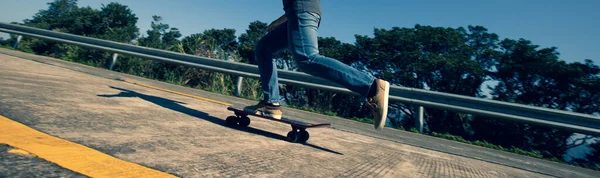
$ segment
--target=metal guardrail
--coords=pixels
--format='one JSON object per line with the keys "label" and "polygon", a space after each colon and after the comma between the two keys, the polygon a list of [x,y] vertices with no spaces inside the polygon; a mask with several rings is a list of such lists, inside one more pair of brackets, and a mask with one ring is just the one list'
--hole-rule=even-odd
{"label": "metal guardrail", "polygon": [[[471,114],[511,120],[514,121],[547,126],[561,129],[565,129],[584,134],[600,135],[600,117],[591,115],[511,103],[432,91],[396,86],[391,86],[390,100],[419,106],[416,119],[418,129],[422,132],[423,118],[423,107],[433,108]],[[234,63],[226,61],[150,48],[69,34],[0,22],[0,31],[12,34],[32,37],[113,52],[113,62],[110,68],[114,66],[118,54],[130,55],[139,57],[195,67],[207,70],[241,76],[237,83],[236,91],[241,90],[241,77],[259,78],[258,66],[240,63]],[[339,93],[359,95],[343,87],[327,80],[311,76],[304,73],[290,71],[278,70],[279,79],[280,83],[331,91]]]}

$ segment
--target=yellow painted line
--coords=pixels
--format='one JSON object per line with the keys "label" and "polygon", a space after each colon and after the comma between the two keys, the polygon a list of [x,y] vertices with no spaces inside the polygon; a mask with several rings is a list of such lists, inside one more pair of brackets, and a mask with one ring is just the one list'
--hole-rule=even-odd
{"label": "yellow painted line", "polygon": [[11,120],[0,115],[0,143],[4,143],[16,148],[21,149],[34,155],[65,168],[82,174],[91,177],[175,177],[175,176],[139,165],[121,160],[79,144],[48,135]]}
{"label": "yellow painted line", "polygon": [[141,83],[127,80],[123,79],[119,79],[122,81],[133,84],[137,85],[154,89],[158,90],[175,94],[189,97],[205,101],[210,102],[211,102],[228,106],[233,106],[233,105],[229,103],[216,100],[214,100],[198,96],[184,93],[179,92],[162,88],[157,87]]}
{"label": "yellow painted line", "polygon": [[19,149],[14,148],[14,149],[9,150],[8,153],[23,155],[31,155],[29,152]]}

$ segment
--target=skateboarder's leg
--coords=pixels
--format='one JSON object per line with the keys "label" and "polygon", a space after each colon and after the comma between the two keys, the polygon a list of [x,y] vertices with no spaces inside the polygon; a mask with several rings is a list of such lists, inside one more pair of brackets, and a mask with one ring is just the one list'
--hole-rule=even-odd
{"label": "skateboarder's leg", "polygon": [[384,126],[387,116],[387,102],[389,94],[389,83],[366,74],[339,61],[331,58],[320,55],[318,49],[318,40],[317,36],[321,18],[318,14],[306,12],[300,13],[287,13],[288,25],[288,37],[289,49],[292,53],[299,67],[303,72],[335,82],[347,88],[364,96],[368,99],[368,103],[374,111],[375,128],[379,129]]}
{"label": "skateboarder's leg", "polygon": [[278,79],[275,62],[273,58],[273,54],[279,51],[286,49],[288,44],[287,35],[287,22],[277,27],[263,37],[258,43],[255,49],[255,59],[258,65],[261,79],[261,85],[264,97],[262,101],[256,105],[244,108],[245,111],[280,119],[282,114],[278,104],[280,99],[279,97]]}
{"label": "skateboarder's leg", "polygon": [[261,85],[263,89],[264,96],[264,100],[268,102],[279,102],[280,99],[278,85],[278,76],[277,76],[275,59],[273,59],[273,54],[282,50],[286,49],[288,44],[287,35],[287,22],[285,22],[268,33],[259,41],[255,49],[255,58],[258,64],[259,69],[262,83]]}
{"label": "skateboarder's leg", "polygon": [[292,14],[288,14],[288,28],[289,50],[292,52],[293,56],[302,72],[327,79],[340,84],[351,90],[366,96],[374,80],[374,77],[368,75],[337,60],[320,55],[318,49],[317,34],[320,18],[317,14],[305,12],[307,13]]}

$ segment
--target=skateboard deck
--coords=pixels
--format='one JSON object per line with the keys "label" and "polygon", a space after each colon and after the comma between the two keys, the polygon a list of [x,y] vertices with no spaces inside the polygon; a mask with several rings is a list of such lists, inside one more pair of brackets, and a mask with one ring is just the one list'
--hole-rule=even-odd
{"label": "skateboard deck", "polygon": [[310,124],[310,123],[303,122],[286,118],[278,119],[266,116],[259,115],[254,113],[247,112],[242,109],[237,108],[229,106],[227,109],[234,112],[235,116],[231,116],[227,117],[226,122],[227,126],[233,126],[246,127],[250,124],[250,120],[248,116],[249,115],[264,119],[270,120],[282,123],[290,124],[293,130],[289,132],[287,136],[288,141],[295,142],[305,142],[309,139],[309,135],[306,129],[311,128],[330,127],[331,123]]}

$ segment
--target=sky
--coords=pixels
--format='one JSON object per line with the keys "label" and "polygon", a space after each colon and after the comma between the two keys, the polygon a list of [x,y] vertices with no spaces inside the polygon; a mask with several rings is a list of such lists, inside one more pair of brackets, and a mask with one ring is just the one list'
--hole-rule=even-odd
{"label": "sky", "polygon": [[[390,29],[394,27],[403,27],[412,28],[417,24],[453,28],[480,25],[499,35],[501,39],[507,38],[514,39],[524,38],[541,47],[557,47],[560,54],[560,59],[569,62],[581,62],[585,59],[592,59],[596,65],[600,65],[600,20],[600,1],[594,0],[561,1],[557,0],[487,0],[483,1],[469,0],[362,0],[322,0],[323,17],[319,31],[320,37],[333,37],[345,43],[354,43],[356,34],[372,36],[374,28]],[[79,7],[89,6],[93,8],[100,8],[104,3],[117,2],[129,6],[139,19],[138,26],[143,35],[149,27],[153,15],[163,16],[163,22],[179,29],[184,36],[210,29],[234,28],[238,36],[246,30],[250,22],[257,20],[268,23],[283,14],[281,0],[90,0],[78,0]],[[47,3],[52,0],[2,0],[0,8],[0,22],[18,22],[31,17],[41,9],[47,9]],[[0,34],[0,37],[7,37],[7,34]]]}

